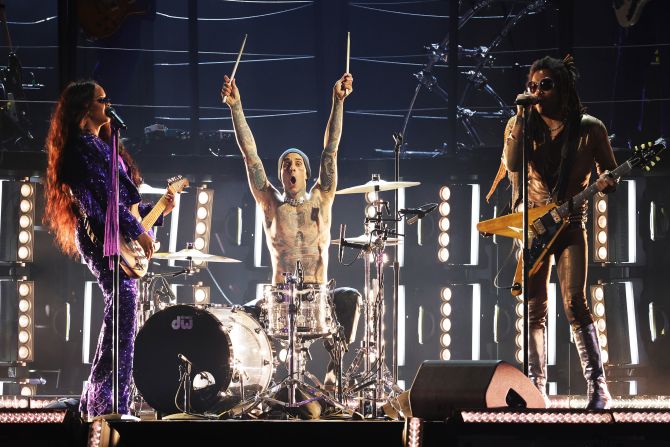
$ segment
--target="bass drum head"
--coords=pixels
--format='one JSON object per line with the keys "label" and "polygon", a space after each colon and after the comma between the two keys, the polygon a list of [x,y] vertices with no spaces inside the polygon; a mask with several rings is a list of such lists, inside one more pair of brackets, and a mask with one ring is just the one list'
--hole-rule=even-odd
{"label": "bass drum head", "polygon": [[[155,409],[166,414],[183,412],[184,389],[180,385],[180,362],[177,355],[181,354],[192,362],[191,381],[197,373],[201,377],[207,377],[211,384],[199,388],[191,393],[191,411],[201,413],[207,410],[219,400],[219,393],[227,388],[231,380],[231,357],[230,340],[219,320],[207,311],[186,305],[177,305],[166,308],[149,318],[136,337],[134,361],[134,378],[136,386],[148,404]],[[174,404],[178,402],[179,408]]]}

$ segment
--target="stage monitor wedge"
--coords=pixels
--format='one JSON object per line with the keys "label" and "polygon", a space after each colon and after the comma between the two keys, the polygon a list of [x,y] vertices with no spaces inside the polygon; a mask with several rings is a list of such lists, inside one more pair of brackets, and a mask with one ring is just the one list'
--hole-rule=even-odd
{"label": "stage monitor wedge", "polygon": [[428,420],[444,420],[453,415],[455,410],[466,409],[505,408],[545,408],[544,400],[538,390],[520,370],[505,361],[447,361],[429,360],[423,362],[417,372],[409,393],[409,399],[412,416]]}

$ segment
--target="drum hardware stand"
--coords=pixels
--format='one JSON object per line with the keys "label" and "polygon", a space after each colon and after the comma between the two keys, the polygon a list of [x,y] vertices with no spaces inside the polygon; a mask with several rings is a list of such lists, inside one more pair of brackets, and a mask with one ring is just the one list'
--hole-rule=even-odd
{"label": "drum hardware stand", "polygon": [[[297,324],[296,317],[299,311],[300,301],[296,299],[298,289],[303,283],[303,272],[301,262],[297,260],[295,273],[284,273],[285,281],[289,286],[287,295],[289,300],[288,305],[288,332],[287,363],[288,375],[282,381],[255,397],[239,404],[236,408],[223,413],[221,417],[229,417],[251,412],[255,408],[264,403],[279,406],[286,410],[298,408],[315,401],[322,400],[345,413],[351,416],[354,412],[322,391],[300,380],[306,376],[320,386],[318,379],[312,374],[305,370],[304,343],[299,337],[296,328]],[[274,398],[283,388],[287,390],[287,402]],[[308,395],[314,396],[297,402],[296,395],[297,389]]]}
{"label": "drum hardware stand", "polygon": [[[395,383],[394,377],[385,362],[385,351],[383,330],[384,300],[384,276],[383,269],[386,240],[390,236],[404,236],[389,229],[386,222],[397,222],[396,218],[383,218],[383,212],[390,216],[389,201],[377,200],[373,202],[376,212],[375,217],[365,217],[366,234],[370,234],[370,244],[351,243],[344,240],[346,227],[342,226],[340,232],[340,250],[345,246],[357,248],[363,253],[365,274],[364,304],[363,308],[365,337],[352,363],[342,379],[349,384],[354,373],[359,367],[362,359],[363,365],[363,372],[354,376],[360,378],[360,382],[354,386],[344,390],[344,394],[360,392],[360,404],[359,411],[366,417],[376,418],[380,416],[378,412],[378,406],[391,394],[403,391]],[[370,255],[372,255],[376,273],[375,283],[373,286],[370,264]],[[374,228],[370,230],[368,224],[374,224]],[[373,176],[373,180],[378,180],[378,176]],[[369,298],[374,292],[374,299]],[[385,392],[386,387],[391,392]]]}

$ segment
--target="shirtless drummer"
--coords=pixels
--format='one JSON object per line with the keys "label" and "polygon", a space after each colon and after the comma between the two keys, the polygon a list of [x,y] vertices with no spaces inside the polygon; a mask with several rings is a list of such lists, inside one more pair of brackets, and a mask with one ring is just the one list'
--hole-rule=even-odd
{"label": "shirtless drummer", "polygon": [[[253,197],[264,213],[264,229],[273,267],[273,284],[283,283],[283,272],[294,272],[298,260],[302,265],[304,283],[323,285],[327,284],[328,251],[331,240],[330,230],[332,217],[332,209],[337,183],[337,155],[342,129],[344,100],[352,91],[352,75],[346,72],[333,86],[331,114],[326,128],[318,180],[307,192],[307,180],[312,176],[308,157],[300,149],[292,148],[285,151],[278,160],[278,176],[282,184],[283,192],[278,191],[269,181],[257,150],[254,138],[245,118],[236,81],[225,76],[225,83],[221,91],[222,99],[230,108],[237,141],[245,162],[249,184]],[[336,317],[344,329],[344,343],[354,342],[361,296],[354,288],[339,288],[334,291],[333,301]],[[326,376],[326,386],[335,384],[335,364],[331,360]],[[324,343],[327,348],[333,357],[332,344]]]}

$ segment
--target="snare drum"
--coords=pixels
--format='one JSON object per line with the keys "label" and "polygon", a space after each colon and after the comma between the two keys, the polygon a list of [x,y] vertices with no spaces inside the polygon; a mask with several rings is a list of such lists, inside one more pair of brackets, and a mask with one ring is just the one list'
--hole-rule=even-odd
{"label": "snare drum", "polygon": [[178,353],[192,362],[191,375],[191,407],[194,412],[202,413],[206,411],[223,412],[267,389],[274,373],[272,350],[269,339],[256,319],[238,307],[211,306],[205,309],[187,305],[176,305],[164,309],[150,317],[137,335],[135,347],[134,378],[136,386],[148,404],[155,409],[167,414],[184,411],[175,405],[175,400],[181,408],[183,404],[183,387],[180,392],[179,362]]}
{"label": "snare drum", "polygon": [[277,338],[288,338],[288,317],[289,293],[292,285],[296,294],[294,301],[297,307],[296,322],[296,334],[303,338],[320,338],[334,333],[336,325],[333,315],[332,290],[325,285],[313,284],[303,284],[302,286],[286,284],[265,285],[263,299],[260,304],[261,312],[261,320],[269,336]]}

